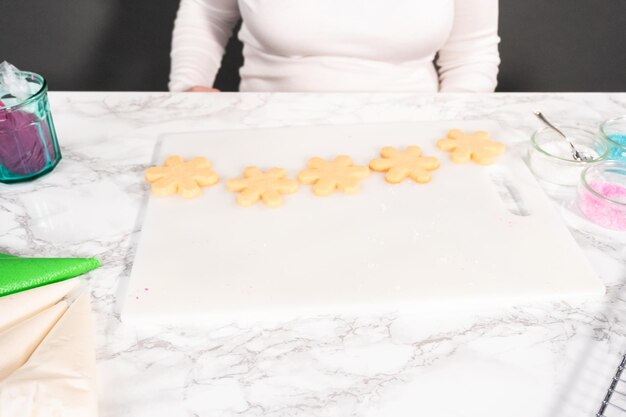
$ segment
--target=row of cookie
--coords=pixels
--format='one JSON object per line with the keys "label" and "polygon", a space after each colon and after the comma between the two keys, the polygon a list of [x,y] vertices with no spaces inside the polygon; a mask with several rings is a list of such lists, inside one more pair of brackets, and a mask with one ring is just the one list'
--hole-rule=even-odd
{"label": "row of cookie", "polygon": [[[369,166],[355,166],[349,156],[341,155],[332,160],[326,160],[317,157],[309,159],[306,169],[300,172],[297,181],[288,178],[284,169],[273,168],[265,172],[256,167],[246,167],[241,178],[227,180],[227,190],[239,193],[237,199],[238,203],[243,206],[249,206],[260,200],[270,207],[278,207],[282,202],[282,195],[296,192],[300,183],[310,185],[314,194],[325,197],[337,190],[347,193],[358,192],[359,182],[368,176],[370,171],[384,172],[386,181],[390,183],[398,183],[408,178],[418,183],[428,183],[431,178],[430,171],[436,170],[440,165],[437,158],[423,156],[420,147],[410,146],[403,150],[387,147],[383,148],[380,153],[381,157],[370,162]],[[200,157],[187,161],[178,156],[168,156],[162,167],[152,167],[146,170],[145,175],[146,180],[152,183],[152,190],[155,195],[164,196],[178,193],[184,197],[191,198],[200,194],[200,187],[207,187],[219,183],[219,178],[206,158]],[[491,164],[496,157],[504,152],[505,145],[491,140],[486,132],[475,132],[467,135],[456,129],[448,132],[447,138],[437,141],[437,147],[442,150],[451,152],[451,160],[460,163],[472,161],[482,164]]]}

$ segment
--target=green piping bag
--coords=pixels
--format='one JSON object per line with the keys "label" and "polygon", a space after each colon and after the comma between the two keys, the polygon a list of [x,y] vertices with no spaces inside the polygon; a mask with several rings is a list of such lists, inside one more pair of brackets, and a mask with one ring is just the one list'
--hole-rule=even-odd
{"label": "green piping bag", "polygon": [[0,253],[0,297],[76,277],[99,267],[100,261],[93,258],[22,258]]}

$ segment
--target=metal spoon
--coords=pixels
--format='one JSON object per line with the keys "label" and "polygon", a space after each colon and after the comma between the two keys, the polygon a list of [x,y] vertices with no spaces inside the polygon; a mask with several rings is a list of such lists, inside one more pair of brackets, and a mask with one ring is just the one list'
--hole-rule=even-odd
{"label": "metal spoon", "polygon": [[571,153],[574,160],[579,161],[589,161],[593,159],[592,157],[583,152],[579,152],[568,137],[560,130],[547,120],[543,114],[539,111],[534,111],[533,114],[547,126],[553,130],[561,136],[567,141],[571,148]]}

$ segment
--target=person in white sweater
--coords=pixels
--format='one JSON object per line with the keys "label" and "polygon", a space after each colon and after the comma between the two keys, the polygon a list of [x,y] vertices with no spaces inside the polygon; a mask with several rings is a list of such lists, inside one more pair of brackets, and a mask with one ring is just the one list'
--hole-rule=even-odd
{"label": "person in white sweater", "polygon": [[181,0],[174,27],[171,55],[170,91],[211,91],[228,40],[235,25],[242,19],[239,37],[243,44],[244,64],[240,71],[241,78],[240,91],[269,92],[399,91],[404,92],[493,92],[497,83],[498,66],[500,62],[498,48],[498,0]]}

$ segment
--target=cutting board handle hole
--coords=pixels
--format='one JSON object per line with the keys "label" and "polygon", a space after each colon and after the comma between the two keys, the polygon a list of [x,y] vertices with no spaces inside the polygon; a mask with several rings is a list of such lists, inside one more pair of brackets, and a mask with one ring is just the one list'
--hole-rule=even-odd
{"label": "cutting board handle hole", "polygon": [[496,189],[497,193],[506,209],[513,215],[525,217],[531,214],[522,197],[521,193],[515,185],[507,177],[503,172],[491,172],[490,178]]}

